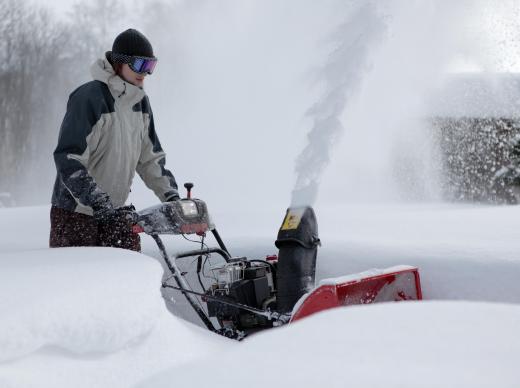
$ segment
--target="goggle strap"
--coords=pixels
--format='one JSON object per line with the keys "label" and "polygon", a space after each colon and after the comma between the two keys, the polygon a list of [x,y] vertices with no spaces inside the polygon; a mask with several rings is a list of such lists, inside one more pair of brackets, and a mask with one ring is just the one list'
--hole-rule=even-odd
{"label": "goggle strap", "polygon": [[115,53],[111,53],[111,58],[114,63],[119,63],[128,64],[132,70],[138,73],[147,73],[151,74],[155,67],[157,60],[156,58],[151,58],[136,56],[132,56],[124,54]]}

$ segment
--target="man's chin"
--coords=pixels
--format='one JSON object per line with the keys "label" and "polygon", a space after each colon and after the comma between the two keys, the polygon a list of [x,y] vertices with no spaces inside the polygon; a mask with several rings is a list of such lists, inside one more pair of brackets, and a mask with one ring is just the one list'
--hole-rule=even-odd
{"label": "man's chin", "polygon": [[128,82],[133,85],[140,87],[142,87],[144,83],[144,79],[124,79]]}

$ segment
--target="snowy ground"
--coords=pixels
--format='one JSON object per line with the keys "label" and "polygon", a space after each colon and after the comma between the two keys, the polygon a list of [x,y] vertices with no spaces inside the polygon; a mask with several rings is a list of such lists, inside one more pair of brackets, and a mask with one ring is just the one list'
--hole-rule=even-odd
{"label": "snowy ground", "polygon": [[[520,340],[517,333],[520,322],[520,244],[517,235],[520,207],[486,207],[437,205],[357,205],[337,207],[316,206],[323,246],[319,253],[318,278],[337,276],[365,270],[403,264],[417,265],[420,269],[426,302],[377,305],[341,309],[322,313],[291,326],[259,334],[239,343],[221,338],[170,314],[165,307],[159,289],[162,272],[152,240],[144,238],[144,255],[112,249],[90,248],[47,249],[48,227],[48,207],[0,209],[0,387],[95,387],[238,386],[264,387],[271,384],[290,386],[380,387],[519,387],[516,360],[520,359]],[[273,243],[284,209],[263,209],[255,214],[212,214],[233,253],[257,258],[276,251]],[[186,244],[167,240],[171,250],[181,249]]]}

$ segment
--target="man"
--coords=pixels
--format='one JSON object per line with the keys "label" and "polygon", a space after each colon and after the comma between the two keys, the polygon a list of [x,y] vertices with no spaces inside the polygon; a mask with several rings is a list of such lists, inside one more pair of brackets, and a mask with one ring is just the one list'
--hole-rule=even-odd
{"label": "man", "polygon": [[133,213],[130,208],[124,206],[129,194],[132,181],[136,170],[148,187],[154,191],[161,201],[171,201],[179,199],[177,184],[171,172],[165,168],[165,156],[154,128],[153,116],[148,98],[142,88],[147,74],[152,74],[157,61],[150,43],[146,37],[135,29],[128,29],[117,36],[110,51],[92,65],[91,72],[94,80],[80,86],[70,96],[54,156],[57,172],[52,198],[50,242],[50,247],[83,246],[104,246],[125,248],[140,251],[140,237],[131,230]]}

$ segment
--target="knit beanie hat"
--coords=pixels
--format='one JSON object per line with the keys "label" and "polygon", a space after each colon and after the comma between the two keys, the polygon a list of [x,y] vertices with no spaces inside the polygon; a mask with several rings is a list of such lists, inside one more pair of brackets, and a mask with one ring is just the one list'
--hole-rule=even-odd
{"label": "knit beanie hat", "polygon": [[155,58],[153,52],[152,46],[148,39],[140,32],[134,29],[128,29],[118,35],[113,42],[112,51],[107,51],[106,56],[110,62],[126,62],[122,59],[126,56],[139,56],[151,58]]}

